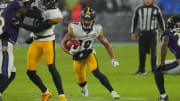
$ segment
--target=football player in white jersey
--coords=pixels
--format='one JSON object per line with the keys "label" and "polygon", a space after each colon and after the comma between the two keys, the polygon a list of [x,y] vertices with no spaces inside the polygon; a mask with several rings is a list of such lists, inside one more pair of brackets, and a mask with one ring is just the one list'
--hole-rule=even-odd
{"label": "football player in white jersey", "polygon": [[[93,42],[96,38],[104,45],[110,56],[112,61],[112,65],[115,67],[119,66],[119,64],[117,60],[116,60],[112,49],[109,43],[105,37],[103,35],[103,29],[101,25],[98,25],[94,24],[95,20],[95,12],[92,8],[88,7],[87,7],[83,9],[81,13],[81,22],[77,23],[71,23],[68,28],[68,32],[65,36],[61,43],[61,46],[63,50],[67,53],[72,55],[73,57],[74,70],[80,87],[81,87],[82,95],[84,96],[88,96],[88,92],[86,76],[86,64],[88,65],[90,70],[93,74],[108,90],[111,94],[114,100],[120,98],[120,96],[115,92],[110,83],[104,74],[100,72],[98,68],[99,68],[98,65],[95,55],[95,51],[92,46],[93,46]],[[69,51],[66,46],[66,41],[73,39],[80,41],[80,46],[75,49],[73,45]]]}
{"label": "football player in white jersey", "polygon": [[36,73],[36,72],[38,65],[40,62],[42,55],[45,55],[46,60],[46,64],[51,74],[55,84],[58,91],[59,97],[59,101],[67,101],[64,95],[64,93],[62,85],[61,78],[57,70],[56,71],[55,60],[55,33],[54,35],[55,24],[60,23],[63,17],[63,16],[58,8],[55,7],[55,2],[56,4],[57,0],[40,0],[40,5],[42,13],[42,18],[44,19],[39,19],[36,23],[36,24],[32,26],[27,24],[21,23],[20,26],[25,29],[29,31],[34,32],[34,36],[33,37],[34,41],[32,42],[28,51],[27,70],[27,74],[28,76],[36,86],[38,86],[43,94],[42,95],[41,101],[48,101],[52,94],[49,89],[45,86],[40,78]]}

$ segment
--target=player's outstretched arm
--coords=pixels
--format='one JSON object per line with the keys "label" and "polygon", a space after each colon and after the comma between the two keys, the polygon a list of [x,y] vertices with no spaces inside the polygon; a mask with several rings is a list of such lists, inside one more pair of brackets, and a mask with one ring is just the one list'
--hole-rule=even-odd
{"label": "player's outstretched arm", "polygon": [[33,26],[25,24],[24,23],[20,24],[20,28],[21,27],[29,31],[36,33],[42,32],[42,31],[47,29],[51,27],[53,25],[58,23],[56,22],[51,21],[53,20],[47,20],[43,22],[37,26]]}
{"label": "player's outstretched arm", "polygon": [[102,35],[101,34],[98,38],[98,39],[104,46],[108,52],[109,56],[110,54],[111,59],[114,59],[115,57],[111,46],[106,38]]}
{"label": "player's outstretched arm", "polygon": [[70,54],[68,49],[66,47],[67,40],[68,41],[72,39],[72,34],[71,34],[68,32],[64,37],[62,41],[61,42],[61,47],[63,50],[65,52],[69,54]]}
{"label": "player's outstretched arm", "polygon": [[98,39],[104,46],[108,52],[108,54],[109,54],[111,58],[111,62],[114,68],[115,67],[119,66],[119,64],[117,60],[116,60],[111,46],[106,38],[102,35],[101,34],[98,38]]}
{"label": "player's outstretched arm", "polygon": [[165,60],[167,52],[168,47],[169,37],[170,36],[167,35],[163,36],[162,40],[161,53],[161,63],[162,65],[165,64]]}

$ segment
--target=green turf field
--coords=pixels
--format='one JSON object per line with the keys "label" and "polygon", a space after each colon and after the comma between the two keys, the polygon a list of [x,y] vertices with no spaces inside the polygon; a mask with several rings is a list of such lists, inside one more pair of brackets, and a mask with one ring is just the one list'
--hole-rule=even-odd
{"label": "green turf field", "polygon": [[[156,87],[153,75],[150,73],[151,69],[150,64],[150,55],[147,56],[146,71],[149,72],[146,76],[140,75],[132,75],[133,72],[137,71],[138,63],[138,53],[136,44],[123,44],[121,45],[113,45],[113,49],[118,60],[121,65],[117,68],[113,68],[110,62],[110,58],[104,48],[100,46],[95,46],[97,53],[97,57],[99,64],[100,70],[107,76],[115,90],[119,93],[121,97],[118,101],[155,101],[159,95],[158,91]],[[58,47],[56,50],[56,65],[61,75],[65,92],[68,99],[68,101],[115,101],[111,97],[109,93],[91,73],[87,70],[88,87],[89,91],[89,97],[83,97],[81,94],[80,89],[77,84],[77,82],[73,71],[72,62],[72,57],[66,54]],[[17,74],[15,79],[9,87],[4,93],[2,97],[4,101],[40,101],[41,95],[40,91],[28,78],[26,74],[26,60],[27,48],[14,48],[15,61],[15,65],[17,69]],[[180,80],[179,76],[165,76],[165,78],[167,93],[169,96],[170,101],[180,101],[180,95],[179,97],[180,89]],[[38,69],[38,73],[48,88],[50,88],[53,94],[53,95],[50,101],[58,101],[57,91],[56,90],[49,72],[45,65],[44,58]],[[172,54],[168,53],[168,59],[174,58]]]}

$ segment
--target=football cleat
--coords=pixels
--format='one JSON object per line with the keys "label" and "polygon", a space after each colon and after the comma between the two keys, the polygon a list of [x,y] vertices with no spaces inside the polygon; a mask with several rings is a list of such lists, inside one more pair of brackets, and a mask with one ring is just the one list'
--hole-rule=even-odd
{"label": "football cleat", "polygon": [[68,100],[64,97],[66,96],[59,96],[59,101],[66,101]]}
{"label": "football cleat", "polygon": [[52,95],[51,91],[49,89],[49,93],[43,93],[42,96],[41,101],[48,101]]}
{"label": "football cleat", "polygon": [[112,91],[111,94],[112,98],[115,99],[119,99],[120,97],[119,93],[118,95],[116,91]]}
{"label": "football cleat", "polygon": [[81,92],[83,96],[88,97],[88,89],[86,84],[84,87],[81,87]]}
{"label": "football cleat", "polygon": [[157,101],[169,101],[168,96],[162,97],[160,95],[160,99],[159,97]]}

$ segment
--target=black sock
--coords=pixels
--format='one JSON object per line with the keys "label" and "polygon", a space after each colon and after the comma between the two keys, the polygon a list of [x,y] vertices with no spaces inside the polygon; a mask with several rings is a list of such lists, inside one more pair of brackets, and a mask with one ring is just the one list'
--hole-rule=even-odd
{"label": "black sock", "polygon": [[165,93],[164,82],[164,77],[162,73],[161,72],[160,68],[156,69],[156,70],[154,74],[155,76],[155,80],[160,93],[160,94],[164,94]]}
{"label": "black sock", "polygon": [[8,77],[4,76],[5,75],[0,75],[0,93],[3,93],[4,89],[4,87],[7,83],[8,81]]}
{"label": "black sock", "polygon": [[88,83],[86,82],[82,83],[79,83],[80,88],[81,87],[83,87]]}
{"label": "black sock", "polygon": [[60,75],[56,69],[55,65],[53,64],[52,64],[47,67],[49,67],[49,71],[50,71],[53,78],[53,80],[55,84],[59,94],[64,94],[63,87],[62,88],[62,83]]}
{"label": "black sock", "polygon": [[96,78],[98,78],[103,85],[110,91],[108,92],[112,92],[113,90],[113,89],[110,83],[106,77],[106,76],[101,73],[97,68],[96,70],[92,72]]}
{"label": "black sock", "polygon": [[41,92],[44,92],[42,93],[46,92],[47,89],[40,78],[36,73],[36,71],[33,71],[29,70],[28,69],[27,74],[33,83],[40,88]]}
{"label": "black sock", "polygon": [[[4,79],[1,85],[0,89],[0,93],[3,93],[4,91],[14,79],[16,74],[15,72],[12,72],[10,78],[4,77],[6,78],[2,78]],[[2,79],[1,78],[1,80],[2,80]]]}

